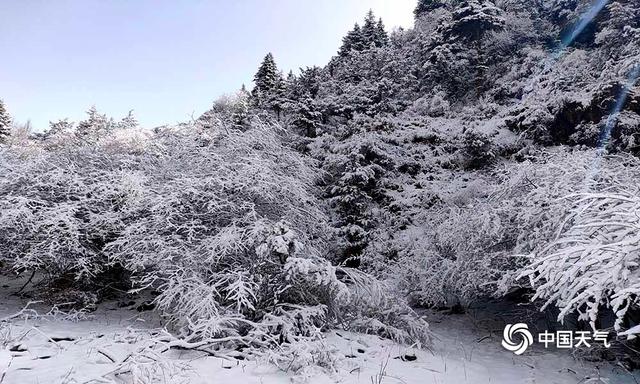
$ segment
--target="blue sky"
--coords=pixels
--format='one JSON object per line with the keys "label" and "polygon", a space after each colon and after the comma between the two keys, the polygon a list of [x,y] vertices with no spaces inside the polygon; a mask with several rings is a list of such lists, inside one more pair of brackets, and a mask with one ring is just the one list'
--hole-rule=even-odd
{"label": "blue sky", "polygon": [[249,86],[254,73],[266,52],[272,51],[280,68],[286,71],[304,66],[325,64],[339,47],[342,36],[371,9],[384,20],[389,30],[395,26],[411,27],[414,0],[99,0],[0,0],[0,95],[17,122],[31,120],[35,130],[45,130],[49,121],[67,117],[77,122],[91,105],[116,118],[123,116],[132,109],[143,126],[149,127],[186,120],[205,111],[217,96],[238,89],[244,82]]}

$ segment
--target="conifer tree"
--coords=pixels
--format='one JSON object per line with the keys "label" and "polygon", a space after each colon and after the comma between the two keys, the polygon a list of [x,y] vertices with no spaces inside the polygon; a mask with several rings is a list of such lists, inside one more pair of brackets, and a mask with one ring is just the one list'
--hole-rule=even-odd
{"label": "conifer tree", "polygon": [[380,18],[376,26],[376,38],[377,46],[384,46],[388,44],[389,38],[384,26],[382,19]]}
{"label": "conifer tree", "polygon": [[0,98],[0,142],[5,141],[10,134],[11,124],[12,122],[11,117],[6,109],[4,102]]}
{"label": "conifer tree", "polygon": [[320,88],[321,80],[321,68],[316,66],[312,67],[309,67],[302,69],[298,79],[298,82],[300,86],[304,91],[309,93],[312,98],[316,98]]}
{"label": "conifer tree", "polygon": [[87,112],[88,118],[78,123],[75,133],[76,137],[88,143],[92,143],[101,138],[107,136],[112,133],[116,125],[113,119],[109,118],[105,115],[98,112],[95,106],[92,106]]}
{"label": "conifer tree", "polygon": [[381,47],[387,45],[388,41],[388,36],[381,18],[376,22],[372,9],[366,15],[362,28],[358,23],[355,24],[353,29],[343,38],[343,44],[339,52],[339,56],[344,57],[352,51],[363,51],[375,47]]}
{"label": "conifer tree", "polygon": [[365,47],[365,43],[362,31],[358,23],[356,23],[353,29],[347,33],[347,35],[343,39],[343,43],[341,49],[340,47],[339,55],[343,57],[349,54],[352,50],[359,51],[363,50]]}
{"label": "conifer tree", "polygon": [[283,78],[282,74],[278,69],[272,54],[268,52],[254,77],[255,88],[252,90],[253,104],[266,110],[273,110],[279,119],[285,103],[287,80]]}
{"label": "conifer tree", "polygon": [[281,81],[281,76],[279,72],[272,53],[268,53],[265,57],[254,77],[255,88],[253,90],[253,96],[258,98],[262,95],[267,95],[273,93],[279,85]]}
{"label": "conifer tree", "polygon": [[415,17],[418,18],[424,14],[432,11],[445,5],[442,0],[419,0],[414,12]]}
{"label": "conifer tree", "polygon": [[73,129],[73,124],[68,121],[68,119],[63,119],[56,121],[49,121],[49,129],[43,133],[44,139],[48,139],[55,136],[67,133],[71,133]]}
{"label": "conifer tree", "polygon": [[373,46],[378,46],[377,42],[378,32],[377,26],[374,15],[372,10],[369,10],[365,18],[364,23],[362,29],[362,35],[365,46],[364,48],[367,49]]}
{"label": "conifer tree", "polygon": [[134,114],[132,109],[128,113],[117,125],[119,129],[132,129],[137,127],[138,126],[138,122]]}

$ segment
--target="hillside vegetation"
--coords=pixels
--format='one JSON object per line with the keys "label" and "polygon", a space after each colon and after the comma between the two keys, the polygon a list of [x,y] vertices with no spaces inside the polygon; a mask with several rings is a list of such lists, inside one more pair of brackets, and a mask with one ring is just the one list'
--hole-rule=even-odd
{"label": "hillside vegetation", "polygon": [[163,315],[185,347],[219,349],[283,347],[316,338],[324,330],[340,328],[372,333],[410,344],[430,344],[429,326],[414,313],[416,307],[464,309],[482,301],[508,296],[543,309],[553,309],[558,320],[574,319],[584,326],[625,330],[638,323],[640,220],[639,159],[640,89],[636,84],[640,66],[640,4],[633,0],[611,0],[581,29],[576,29],[594,4],[585,0],[420,0],[416,8],[414,29],[389,31],[371,12],[344,37],[342,45],[325,67],[309,67],[285,75],[279,71],[275,56],[268,53],[255,75],[255,87],[217,99],[211,109],[193,121],[151,130],[139,128],[132,114],[117,122],[92,108],[84,122],[55,121],[44,134],[31,134],[11,123],[3,105],[0,111],[0,256],[6,274],[37,274],[35,290],[52,304],[64,302],[77,309],[89,309],[125,291],[154,293],[153,307]]}

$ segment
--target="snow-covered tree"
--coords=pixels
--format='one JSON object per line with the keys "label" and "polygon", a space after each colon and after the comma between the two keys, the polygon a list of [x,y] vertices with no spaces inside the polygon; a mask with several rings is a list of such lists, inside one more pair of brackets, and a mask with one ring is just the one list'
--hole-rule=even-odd
{"label": "snow-covered tree", "polygon": [[445,6],[445,1],[441,0],[418,0],[418,4],[414,10],[414,14],[417,19],[426,13],[430,12],[438,8]]}
{"label": "snow-covered tree", "polygon": [[381,47],[379,46],[384,46],[388,44],[389,38],[388,34],[386,31],[382,18],[379,18],[377,23],[376,26],[375,38],[376,46]]}
{"label": "snow-covered tree", "polygon": [[561,309],[557,319],[561,321],[576,311],[580,320],[586,321],[595,329],[601,329],[599,313],[605,308],[613,310],[617,320],[615,324],[616,330],[630,326],[628,314],[638,309],[638,295],[640,291],[640,270],[637,263],[640,244],[640,221],[637,216],[640,211],[640,193],[636,183],[640,164],[637,159],[629,156],[604,157],[593,161],[584,181],[584,189],[564,198],[572,209],[563,217],[552,242],[539,244],[531,256],[533,262],[521,274],[529,279],[536,292],[534,299],[544,299],[544,306],[554,305]]}
{"label": "snow-covered tree", "polygon": [[99,113],[96,107],[92,106],[87,112],[87,119],[79,122],[76,127],[75,134],[78,139],[89,143],[94,142],[111,134],[116,127],[116,125],[113,119],[108,117],[104,114]]}
{"label": "snow-covered tree", "polygon": [[255,86],[254,91],[254,96],[258,93],[263,94],[267,94],[276,90],[278,84],[281,79],[281,75],[276,64],[272,53],[268,53],[263,60],[257,72],[254,77],[254,82]]}
{"label": "snow-covered tree", "polygon": [[11,129],[12,120],[9,114],[3,101],[0,98],[0,142],[3,142],[10,135]]}
{"label": "snow-covered tree", "polygon": [[364,50],[366,46],[362,31],[358,23],[356,23],[351,31],[349,31],[342,41],[342,45],[339,51],[339,55],[343,57],[347,55],[352,51],[360,51]]}
{"label": "snow-covered tree", "polygon": [[245,91],[241,90],[234,94],[223,96],[214,101],[212,108],[199,117],[196,122],[200,126],[205,129],[218,129],[222,128],[226,130],[233,129],[243,129],[249,124],[250,95]]}
{"label": "snow-covered tree", "polygon": [[[73,289],[90,292],[106,285],[118,289],[157,289],[160,293],[154,303],[176,327],[183,342],[226,347],[270,347],[312,339],[325,327],[341,326],[383,335],[405,342],[427,342],[429,329],[405,305],[390,299],[385,290],[376,288],[374,297],[361,294],[377,282],[361,272],[335,267],[325,258],[332,236],[325,211],[317,196],[316,182],[321,175],[313,161],[291,149],[289,133],[273,122],[247,113],[241,126],[228,121],[205,127],[201,121],[160,129],[146,136],[144,146],[131,139],[137,128],[115,129],[111,134],[94,141],[70,140],[49,146],[13,146],[0,149],[0,184],[0,240],[3,264],[20,273],[35,270],[44,273],[50,291],[63,293],[68,285],[55,284],[61,279],[73,281]],[[214,112],[219,119],[234,119],[247,97],[243,96],[217,103]],[[69,130],[69,123],[53,124],[59,135]],[[374,308],[388,308],[377,315]],[[93,121],[112,120],[94,117]]]}
{"label": "snow-covered tree", "polygon": [[388,37],[381,18],[377,22],[375,16],[372,10],[370,10],[365,17],[362,27],[357,23],[355,24],[353,29],[343,38],[342,45],[339,51],[339,57],[345,57],[353,51],[358,52],[378,47],[382,47],[388,44]]}
{"label": "snow-covered tree", "polygon": [[361,34],[365,50],[371,47],[380,47],[386,45],[388,41],[388,37],[386,33],[382,19],[380,19],[376,22],[374,13],[370,9],[364,20],[363,25],[361,30]]}
{"label": "snow-covered tree", "polygon": [[120,129],[124,130],[133,129],[137,127],[138,127],[138,121],[135,116],[133,112],[133,110],[132,110],[128,112],[128,114],[117,123],[117,128]]}
{"label": "snow-covered tree", "polygon": [[281,73],[278,69],[272,53],[268,53],[265,57],[254,77],[254,88],[252,91],[253,100],[256,105],[261,108],[274,111],[279,118],[283,107],[283,94],[285,90],[285,81]]}

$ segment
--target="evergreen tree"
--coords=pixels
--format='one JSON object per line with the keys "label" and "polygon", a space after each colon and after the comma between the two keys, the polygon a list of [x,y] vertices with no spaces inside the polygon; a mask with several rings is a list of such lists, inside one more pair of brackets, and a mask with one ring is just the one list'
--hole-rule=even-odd
{"label": "evergreen tree", "polygon": [[369,10],[365,18],[364,23],[362,29],[362,35],[365,47],[365,49],[371,48],[373,46],[379,46],[377,41],[378,35],[377,23],[376,25],[375,17],[372,10]]}
{"label": "evergreen tree", "polygon": [[461,1],[453,13],[453,22],[451,26],[451,32],[458,37],[462,37],[477,41],[482,39],[489,32],[503,29],[505,22],[503,15],[503,11],[495,5],[492,1],[486,0],[468,0],[470,1]]}
{"label": "evergreen tree", "polygon": [[607,9],[606,18],[598,23],[600,28],[596,38],[596,44],[606,47],[609,51],[614,51],[624,46],[624,51],[629,53],[638,52],[638,36],[640,36],[640,3],[633,0],[621,0],[607,4]]}
{"label": "evergreen tree", "polygon": [[353,29],[347,33],[347,35],[343,39],[343,43],[338,54],[342,57],[346,57],[352,50],[358,51],[362,51],[365,47],[365,43],[363,34],[361,29],[358,23],[356,23]]}
{"label": "evergreen tree", "polygon": [[286,89],[286,81],[278,69],[272,54],[268,52],[254,77],[255,88],[252,91],[253,100],[254,104],[260,108],[274,111],[279,119],[284,106]]}
{"label": "evergreen tree", "polygon": [[296,77],[291,72],[287,78],[286,105],[287,118],[296,129],[298,133],[307,137],[316,137],[322,119],[322,115],[314,100],[318,94],[320,86],[320,67],[312,67],[301,70],[300,76]]}
{"label": "evergreen tree", "polygon": [[430,12],[436,9],[444,6],[443,0],[419,0],[414,12],[415,17],[417,18],[421,16],[426,13]]}
{"label": "evergreen tree", "polygon": [[388,36],[385,30],[384,25],[381,19],[376,22],[372,9],[366,15],[362,28],[358,23],[355,24],[353,29],[343,38],[343,44],[339,52],[339,57],[344,57],[353,51],[363,51],[375,47],[381,47],[388,44]]}
{"label": "evergreen tree", "polygon": [[116,125],[114,121],[105,115],[98,112],[95,106],[92,106],[87,113],[89,117],[85,120],[78,123],[75,134],[79,138],[90,143],[94,142],[101,138],[108,136],[115,129]]}
{"label": "evergreen tree", "polygon": [[48,149],[60,148],[68,144],[73,137],[74,131],[74,124],[70,122],[66,119],[55,121],[49,121],[49,129],[42,133],[40,137],[44,140],[45,147]]}
{"label": "evergreen tree", "polygon": [[133,110],[130,110],[128,113],[117,125],[119,129],[132,129],[137,127],[138,126],[138,122],[136,118],[133,113]]}
{"label": "evergreen tree", "polygon": [[44,137],[47,138],[57,135],[65,133],[70,133],[73,129],[73,124],[68,121],[68,119],[62,119],[54,122],[52,121],[49,122],[49,129],[44,133]]}
{"label": "evergreen tree", "polygon": [[295,75],[292,70],[290,70],[285,81],[285,85],[287,88],[289,87],[297,81],[297,79]]}
{"label": "evergreen tree", "polygon": [[389,43],[389,38],[384,26],[382,19],[380,18],[376,26],[376,38],[377,46],[385,46]]}
{"label": "evergreen tree", "polygon": [[279,72],[272,53],[268,53],[265,57],[254,77],[255,88],[253,90],[253,96],[258,98],[262,95],[267,95],[273,93],[279,85],[281,78],[280,72]]}
{"label": "evergreen tree", "polygon": [[321,78],[321,68],[316,66],[312,67],[308,67],[305,69],[301,69],[301,72],[298,81],[299,86],[313,98],[317,98],[316,97],[319,91],[322,79]]}
{"label": "evergreen tree", "polygon": [[0,143],[6,140],[10,133],[12,120],[11,121],[11,117],[5,107],[4,103],[0,98]]}

